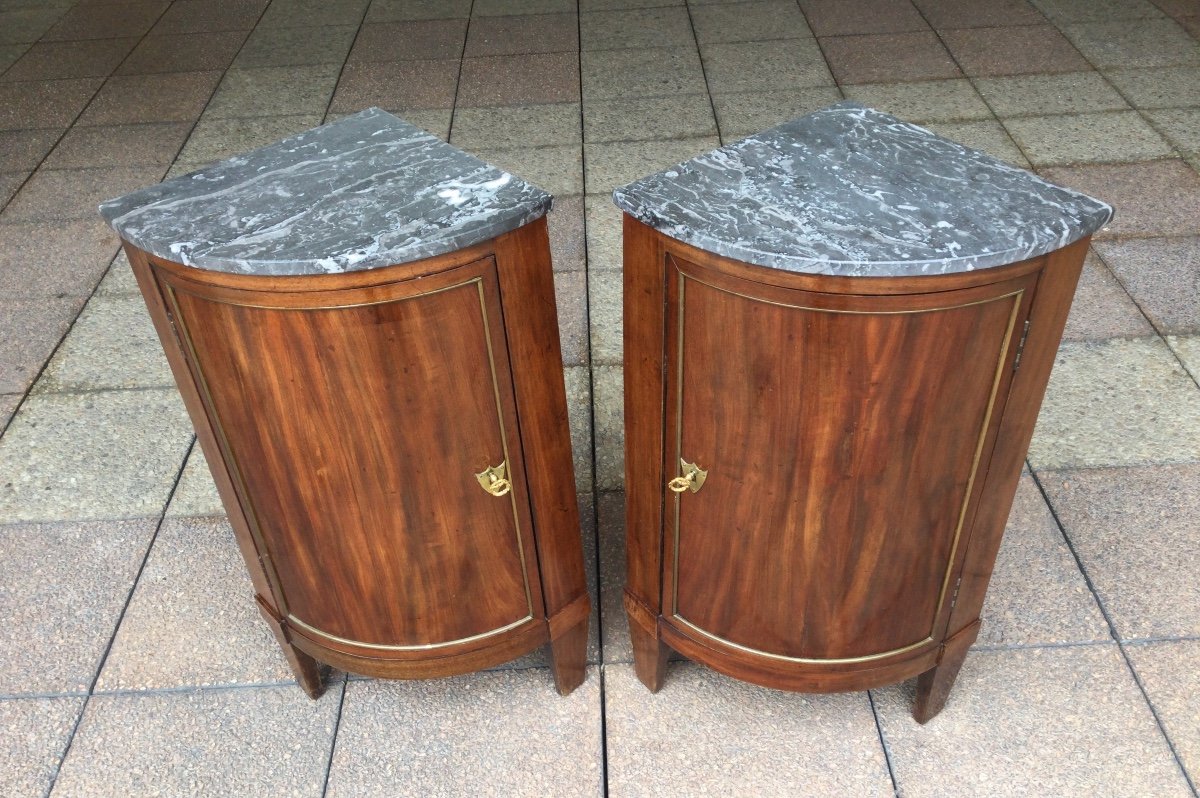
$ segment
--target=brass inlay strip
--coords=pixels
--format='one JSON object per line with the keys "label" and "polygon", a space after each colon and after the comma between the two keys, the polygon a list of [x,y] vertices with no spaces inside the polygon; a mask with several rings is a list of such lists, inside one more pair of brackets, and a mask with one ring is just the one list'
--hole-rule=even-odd
{"label": "brass inlay strip", "polygon": [[994,380],[978,438],[964,496],[952,541],[946,569],[928,637],[892,650],[854,657],[813,659],[772,653],[739,644],[700,628],[678,613],[680,514],[680,494],[675,494],[675,511],[672,574],[671,618],[700,634],[726,646],[767,658],[806,664],[846,664],[870,661],[903,654],[933,642],[935,629],[942,613],[973,486],[980,461],[1019,310],[1025,288],[1004,294],[964,303],[915,310],[879,311],[860,311],[814,307],[767,300],[720,287],[686,274],[672,257],[678,277],[679,308],[678,313],[676,391],[676,459],[680,459],[682,448],[685,280],[690,279],[717,291],[753,301],[781,307],[818,312],[857,315],[908,315],[958,309],[1013,298],[1013,305],[1006,331],[1002,340]]}
{"label": "brass inlay strip", "polygon": [[534,616],[531,612],[523,618],[495,629],[450,641],[426,644],[408,645],[395,645],[375,644],[339,637],[322,631],[308,624],[289,614],[286,622],[301,629],[309,635],[342,644],[377,650],[392,651],[407,651],[430,650],[476,641],[512,630],[532,620]]}
{"label": "brass inlay strip", "polygon": [[[163,281],[174,312],[175,325],[188,350],[189,359],[195,370],[199,389],[210,416],[214,432],[226,453],[230,472],[242,501],[243,509],[265,567],[276,589],[281,606],[278,611],[287,617],[288,621],[332,640],[347,644],[395,650],[422,649],[449,646],[482,638],[514,628],[534,617],[531,587],[529,581],[527,559],[524,551],[519,514],[515,495],[509,492],[527,607],[526,616],[499,629],[455,641],[411,647],[398,646],[394,647],[379,646],[341,638],[321,632],[296,619],[287,608],[287,599],[261,530],[254,505],[251,500],[234,453],[230,445],[185,321],[179,308],[173,284]],[[371,302],[343,305],[281,308],[276,306],[239,303],[213,298],[184,289],[189,294],[202,300],[239,307],[273,310],[330,310],[386,304],[424,297],[475,284],[480,305],[499,429],[505,463],[510,460],[500,397],[499,379],[495,363],[492,339],[485,299],[482,275],[463,282],[415,294]]]}

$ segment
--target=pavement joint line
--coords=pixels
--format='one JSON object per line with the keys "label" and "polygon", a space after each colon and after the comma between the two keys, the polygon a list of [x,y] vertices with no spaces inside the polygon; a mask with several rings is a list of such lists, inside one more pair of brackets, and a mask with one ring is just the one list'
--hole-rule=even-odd
{"label": "pavement joint line", "polygon": [[446,140],[448,144],[452,137],[464,64],[466,60],[466,56],[474,10],[475,0],[471,0],[466,19],[466,24],[463,34],[463,40],[458,61],[454,93],[450,107],[450,118],[446,132]]}
{"label": "pavement joint line", "polygon": [[1032,477],[1063,538],[1073,558],[1107,625],[1123,661],[1142,696],[1163,739],[1166,743],[1174,762],[1194,796],[1198,795],[1196,785],[1184,764],[1175,744],[1168,733],[1160,715],[1130,658],[1121,640],[1115,624],[1065,526],[1045,489],[1037,475],[1031,468]]}
{"label": "pavement joint line", "polygon": [[[367,16],[371,4],[368,0],[364,5],[358,24],[356,28],[354,37],[341,62],[336,79],[334,81],[324,112],[321,117],[323,123],[327,120],[346,66],[348,64],[350,55],[359,38]],[[319,26],[310,26],[313,28],[326,29],[332,26],[326,25]],[[232,62],[229,70],[233,69]],[[254,34],[252,28],[251,36]],[[248,42],[250,37],[246,37]],[[257,21],[255,27],[257,29]]]}
{"label": "pavement joint line", "polygon": [[348,678],[349,673],[343,673],[340,681],[340,694],[338,700],[338,706],[334,722],[334,728],[330,738],[328,756],[322,786],[321,797],[325,798],[328,793],[329,785],[340,728],[349,683]]}
{"label": "pavement joint line", "polygon": [[878,739],[885,758],[885,762],[892,787],[893,796],[897,798],[901,796],[893,764],[891,752],[883,730],[882,724],[874,698],[874,690],[865,690],[874,721]]}

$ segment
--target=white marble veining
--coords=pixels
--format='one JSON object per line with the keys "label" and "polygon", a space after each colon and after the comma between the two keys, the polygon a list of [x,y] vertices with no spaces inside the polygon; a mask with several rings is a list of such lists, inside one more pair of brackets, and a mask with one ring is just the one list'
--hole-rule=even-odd
{"label": "white marble veining", "polygon": [[100,213],[122,238],[159,257],[203,269],[258,275],[303,275],[366,270],[443,254],[504,234],[546,214],[552,197],[529,183],[473,157],[379,108],[368,110],[177,178],[101,204]]}
{"label": "white marble veining", "polygon": [[713,253],[754,264],[796,272],[850,276],[900,276],[954,273],[1007,264],[1049,253],[1094,232],[1112,218],[1112,207],[1078,192],[1049,183],[1024,170],[857,103],[843,102],[697,157],[616,190],[613,198],[619,208],[664,234]]}

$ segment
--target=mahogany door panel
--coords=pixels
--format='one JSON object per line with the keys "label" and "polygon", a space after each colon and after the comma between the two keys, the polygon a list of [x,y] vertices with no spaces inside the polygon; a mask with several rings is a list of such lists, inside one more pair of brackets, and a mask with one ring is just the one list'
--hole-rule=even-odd
{"label": "mahogany door panel", "polygon": [[708,472],[699,489],[667,494],[663,616],[703,639],[769,657],[816,662],[875,660],[936,644],[948,608],[958,544],[969,517],[971,492],[1005,396],[1021,322],[1035,273],[996,284],[917,297],[833,295],[770,287],[672,258],[669,262],[668,306],[679,310],[668,319],[665,474],[683,478],[681,459]]}
{"label": "mahogany door panel", "polygon": [[[435,276],[364,291],[272,293],[222,291],[208,295],[164,272],[172,315],[191,356],[204,399],[268,563],[290,627],[328,646],[375,657],[447,646],[467,647],[543,616],[536,576],[528,505],[494,264],[488,258]],[[476,475],[503,464],[512,490],[498,483],[490,493]],[[294,467],[301,452],[306,467]]]}

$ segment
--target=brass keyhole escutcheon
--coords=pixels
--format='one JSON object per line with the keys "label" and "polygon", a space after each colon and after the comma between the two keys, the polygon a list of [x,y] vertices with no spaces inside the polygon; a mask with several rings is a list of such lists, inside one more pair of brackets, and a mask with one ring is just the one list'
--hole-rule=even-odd
{"label": "brass keyhole escutcheon", "polygon": [[506,462],[502,461],[499,465],[490,467],[474,475],[483,489],[493,496],[501,497],[509,493],[511,489],[511,483],[506,477]]}
{"label": "brass keyhole escutcheon", "polygon": [[683,474],[669,481],[668,488],[678,494],[688,491],[695,493],[703,486],[707,476],[707,471],[701,469],[694,463],[689,463],[681,458],[680,462]]}

